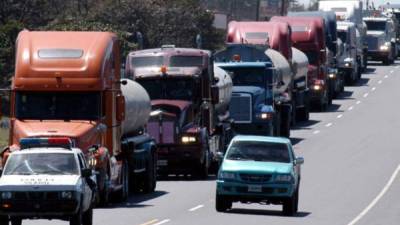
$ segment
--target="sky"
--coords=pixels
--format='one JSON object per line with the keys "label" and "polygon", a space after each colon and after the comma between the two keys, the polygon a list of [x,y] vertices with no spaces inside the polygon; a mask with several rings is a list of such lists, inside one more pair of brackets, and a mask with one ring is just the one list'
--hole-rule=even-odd
{"label": "sky", "polygon": [[[375,6],[376,6],[376,7],[380,5],[385,4],[388,2],[396,4],[400,4],[400,0],[374,0],[370,0],[371,3],[373,1]],[[299,2],[303,3],[307,6],[309,4],[310,0],[299,0]],[[365,0],[362,1],[365,3]]]}

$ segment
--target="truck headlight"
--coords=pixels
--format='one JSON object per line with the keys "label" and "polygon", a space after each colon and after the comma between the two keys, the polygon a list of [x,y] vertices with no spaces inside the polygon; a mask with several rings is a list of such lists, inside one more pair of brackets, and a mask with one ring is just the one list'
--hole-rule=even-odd
{"label": "truck headlight", "polygon": [[65,191],[61,192],[61,198],[64,199],[72,199],[73,195],[73,192],[71,191]]}
{"label": "truck headlight", "polygon": [[291,182],[292,180],[292,176],[288,174],[284,174],[286,175],[277,175],[275,179],[276,181],[281,182]]}
{"label": "truck headlight", "polygon": [[380,50],[383,51],[388,51],[389,50],[389,46],[387,45],[382,45],[381,47],[380,45]]}
{"label": "truck headlight", "polygon": [[2,192],[1,194],[1,198],[7,200],[7,199],[11,199],[12,197],[12,192]]}
{"label": "truck headlight", "polygon": [[336,77],[336,73],[331,73],[327,76],[331,79],[335,79]]}
{"label": "truck headlight", "polygon": [[182,136],[181,141],[182,139],[182,143],[192,143],[196,142],[196,137],[192,136]]}
{"label": "truck headlight", "polygon": [[222,172],[219,174],[219,178],[225,180],[231,180],[235,179],[236,175],[235,177],[235,173],[231,172]]}
{"label": "truck headlight", "polygon": [[93,168],[96,167],[97,163],[97,159],[95,157],[91,157],[88,161],[88,164],[91,165],[89,166]]}
{"label": "truck headlight", "polygon": [[345,62],[345,67],[351,67],[353,65],[349,62],[347,62],[346,64]]}
{"label": "truck headlight", "polygon": [[265,120],[271,119],[273,118],[273,114],[271,113],[270,113],[264,112],[266,113],[261,113],[256,115],[257,118]]}

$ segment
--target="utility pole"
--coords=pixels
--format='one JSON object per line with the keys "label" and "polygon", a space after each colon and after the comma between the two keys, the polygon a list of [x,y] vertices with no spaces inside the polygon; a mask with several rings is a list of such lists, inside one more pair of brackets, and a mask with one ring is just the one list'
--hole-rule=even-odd
{"label": "utility pole", "polygon": [[256,21],[259,21],[260,13],[260,4],[261,0],[257,0],[256,5]]}

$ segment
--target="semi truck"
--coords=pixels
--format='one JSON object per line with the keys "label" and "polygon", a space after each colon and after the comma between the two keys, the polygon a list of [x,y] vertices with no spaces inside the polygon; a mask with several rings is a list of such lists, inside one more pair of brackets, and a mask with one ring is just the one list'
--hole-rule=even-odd
{"label": "semi truck", "polygon": [[323,18],[313,17],[273,17],[270,21],[284,22],[290,25],[292,32],[291,39],[293,46],[299,49],[307,55],[310,66],[309,67],[309,72],[308,76],[310,88],[311,103],[315,105],[321,111],[326,110],[332,99],[329,96],[329,94],[326,57],[326,47],[324,34],[325,34],[323,22]]}
{"label": "semi truck", "polygon": [[230,77],[224,70],[213,67],[212,55],[210,51],[198,49],[180,48],[170,45],[155,49],[150,49],[130,52],[126,59],[126,76],[140,83],[150,95],[152,107],[151,117],[147,127],[149,132],[156,140],[158,147],[158,171],[160,175],[177,174],[189,174],[202,179],[207,178],[209,171],[213,173],[219,163],[218,152],[224,152],[232,136],[231,122],[228,108],[232,91],[232,82]]}
{"label": "semi truck", "polygon": [[367,26],[367,31],[368,53],[368,58],[375,60],[382,60],[383,63],[387,65],[394,63],[395,58],[397,58],[396,35],[395,28],[393,22],[390,18],[384,17],[364,17],[363,19]]}
{"label": "semi truck", "polygon": [[116,34],[105,32],[39,32],[21,31],[18,36],[16,43],[16,55],[15,74],[12,81],[10,101],[10,120],[9,145],[1,154],[4,163],[10,153],[20,149],[20,139],[25,138],[40,138],[61,137],[70,138],[73,146],[82,150],[89,161],[92,168],[96,170],[97,187],[99,195],[97,199],[103,204],[107,204],[110,196],[123,200],[127,198],[130,189],[146,192],[154,191],[156,184],[156,145],[153,139],[143,129],[148,120],[150,112],[150,99],[144,88],[132,81],[126,80],[120,80],[120,70],[119,43]]}
{"label": "semi truck", "polygon": [[325,40],[326,46],[327,65],[328,67],[327,71],[328,75],[328,83],[330,98],[334,98],[343,91],[344,87],[344,82],[342,74],[339,74],[337,68],[338,49],[337,36],[337,25],[336,16],[334,12],[330,11],[306,11],[302,12],[289,12],[287,16],[292,16],[297,17],[295,16],[314,17],[319,17],[324,19]]}
{"label": "semi truck", "polygon": [[233,81],[232,99],[229,107],[231,116],[234,121],[234,129],[236,133],[245,134],[257,134],[269,136],[290,136],[290,124],[292,107],[289,96],[287,92],[289,85],[292,81],[293,77],[290,71],[290,67],[286,59],[278,52],[265,45],[235,44],[228,44],[227,47],[215,53],[215,65],[223,69],[229,73]]}
{"label": "semi truck", "polygon": [[308,120],[310,108],[310,95],[307,81],[308,61],[304,53],[292,46],[290,26],[286,23],[278,22],[243,22],[231,21],[228,26],[227,43],[242,43],[258,45],[267,45],[270,50],[266,52],[274,65],[281,64],[280,68],[289,68],[289,70],[282,70],[283,73],[290,73],[292,77],[286,91],[289,96],[292,106],[291,125],[295,125],[297,120],[304,121]]}
{"label": "semi truck", "polygon": [[338,66],[339,72],[344,74],[345,80],[347,84],[353,84],[360,78],[361,74],[359,63],[361,63],[357,59],[357,40],[356,33],[357,31],[353,22],[345,22],[339,21],[337,24],[338,32],[338,36],[342,43],[341,49],[340,51],[341,53],[338,58]]}

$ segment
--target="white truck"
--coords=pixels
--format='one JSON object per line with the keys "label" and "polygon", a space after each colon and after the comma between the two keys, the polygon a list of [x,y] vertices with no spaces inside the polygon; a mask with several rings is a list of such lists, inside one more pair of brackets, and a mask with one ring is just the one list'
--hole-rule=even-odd
{"label": "white truck", "polygon": [[357,59],[357,46],[356,39],[357,41],[356,32],[357,32],[354,23],[350,22],[340,22],[340,20],[337,24],[337,33],[341,43],[339,51],[338,60],[338,67],[339,73],[343,73],[346,83],[353,84],[360,78],[361,74],[359,63]]}
{"label": "white truck", "polygon": [[366,40],[366,29],[367,31],[366,25],[363,21],[363,2],[360,0],[323,0],[319,2],[319,10],[324,11],[331,11],[335,12],[337,20],[340,21],[350,22],[354,23],[356,30],[357,28],[356,35],[357,55],[357,59],[359,62],[359,66],[362,71],[365,71],[367,67],[367,54],[368,48]]}
{"label": "white truck", "polygon": [[93,205],[95,201],[96,189],[96,182],[95,177],[88,165],[84,155],[80,149],[76,148],[72,148],[72,141],[68,138],[56,138],[25,138],[21,139],[21,150],[12,152],[8,157],[0,178],[0,225],[8,225],[10,221],[12,225],[21,225],[23,219],[55,219],[68,220],[71,225],[92,225],[93,209]]}

